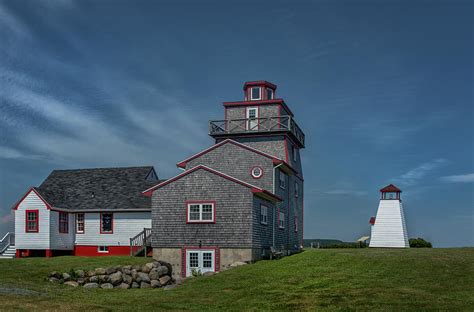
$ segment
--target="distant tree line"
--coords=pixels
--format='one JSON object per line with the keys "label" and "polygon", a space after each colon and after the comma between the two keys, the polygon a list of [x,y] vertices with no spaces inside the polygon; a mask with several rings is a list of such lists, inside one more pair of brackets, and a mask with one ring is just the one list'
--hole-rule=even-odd
{"label": "distant tree line", "polygon": [[432,244],[422,238],[410,238],[409,240],[409,244],[411,248],[432,248]]}

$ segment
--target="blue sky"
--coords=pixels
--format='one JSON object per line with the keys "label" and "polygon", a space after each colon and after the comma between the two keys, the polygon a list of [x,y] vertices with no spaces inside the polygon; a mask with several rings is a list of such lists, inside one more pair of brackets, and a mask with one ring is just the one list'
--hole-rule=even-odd
{"label": "blue sky", "polygon": [[183,2],[137,1],[45,1],[1,0],[0,6],[0,234],[12,229],[11,205],[32,185],[37,186],[54,169],[120,166],[154,165],[161,179],[177,174],[177,162],[212,144],[207,134],[207,120],[223,118],[222,101],[242,100],[242,83],[248,80],[268,80],[278,85],[277,95],[285,99],[306,134],[307,148],[302,152],[305,180],[305,238],[334,238],[352,241],[369,232],[368,219],[376,213],[380,187],[393,183],[402,188],[409,237],[423,236],[439,247],[474,245],[474,178],[473,39],[473,3],[468,1],[301,1],[296,4],[288,1]]}

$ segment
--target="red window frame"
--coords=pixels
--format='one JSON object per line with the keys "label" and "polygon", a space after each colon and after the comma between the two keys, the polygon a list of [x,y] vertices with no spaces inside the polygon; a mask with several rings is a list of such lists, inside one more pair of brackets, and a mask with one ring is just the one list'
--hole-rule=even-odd
{"label": "red window frame", "polygon": [[[114,215],[113,213],[105,212],[107,213],[103,212],[105,213],[100,213],[100,234],[113,234],[114,226]],[[105,214],[110,214],[111,216],[111,231],[103,231],[103,215]]]}
{"label": "red window frame", "polygon": [[[83,213],[76,213],[76,220],[75,218],[76,223],[75,224],[76,234],[84,234],[85,232],[85,214]],[[79,222],[78,217],[80,214],[82,217],[82,221],[80,221]],[[82,224],[82,231],[80,231],[78,225],[81,224]]]}
{"label": "red window frame", "polygon": [[59,229],[59,233],[68,233],[69,227],[69,215],[67,212],[63,212],[59,211],[58,214]]}
{"label": "red window frame", "polygon": [[[215,224],[216,222],[216,202],[211,200],[207,201],[205,200],[202,200],[198,201],[187,201],[185,202],[186,210],[186,223],[211,224]],[[189,217],[189,206],[194,204],[200,204],[198,205],[208,204],[212,205],[212,216],[213,216],[212,220],[190,220]],[[202,211],[200,214],[202,215]]]}
{"label": "red window frame", "polygon": [[[25,210],[25,232],[28,233],[35,233],[39,232],[39,210]],[[33,220],[28,220],[28,217],[29,213],[33,213],[35,215],[35,219]],[[34,229],[29,230],[29,222],[34,222],[33,224],[35,225]]]}

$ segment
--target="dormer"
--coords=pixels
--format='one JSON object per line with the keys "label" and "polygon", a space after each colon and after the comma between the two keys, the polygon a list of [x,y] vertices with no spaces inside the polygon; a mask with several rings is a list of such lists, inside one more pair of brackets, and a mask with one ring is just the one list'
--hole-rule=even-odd
{"label": "dormer", "polygon": [[244,92],[244,101],[258,101],[271,100],[275,99],[275,94],[277,86],[269,82],[265,81],[250,81],[245,83],[243,88]]}
{"label": "dormer", "polygon": [[394,185],[392,184],[389,185],[385,187],[380,190],[381,194],[381,199],[384,200],[401,200],[400,195],[402,191]]}

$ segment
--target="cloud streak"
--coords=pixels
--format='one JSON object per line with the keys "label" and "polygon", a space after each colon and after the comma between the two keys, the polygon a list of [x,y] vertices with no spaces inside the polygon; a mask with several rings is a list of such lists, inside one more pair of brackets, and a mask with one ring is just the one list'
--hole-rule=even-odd
{"label": "cloud streak", "polygon": [[467,174],[455,175],[445,176],[440,178],[441,181],[449,183],[470,183],[474,182],[474,173],[469,173]]}
{"label": "cloud streak", "polygon": [[431,172],[443,166],[449,162],[443,158],[439,158],[428,162],[426,162],[410,170],[405,173],[394,179],[395,182],[405,186],[412,186],[417,184],[417,183]]}

